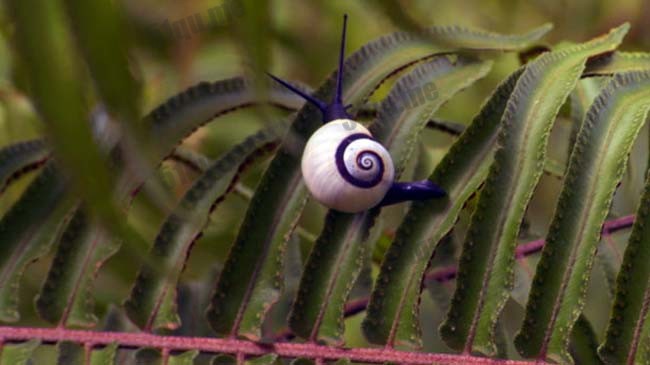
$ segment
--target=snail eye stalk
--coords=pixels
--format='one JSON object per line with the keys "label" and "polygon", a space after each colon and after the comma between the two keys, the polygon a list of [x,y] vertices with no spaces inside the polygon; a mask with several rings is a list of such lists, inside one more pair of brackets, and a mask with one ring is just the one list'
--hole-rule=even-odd
{"label": "snail eye stalk", "polygon": [[328,106],[326,103],[304,92],[298,88],[288,82],[277,77],[267,72],[267,75],[277,82],[279,83],[294,93],[300,96],[317,107],[321,112],[325,114]]}
{"label": "snail eye stalk", "polygon": [[324,123],[339,119],[352,119],[345,109],[350,107],[343,104],[342,95],[342,88],[344,68],[346,32],[347,32],[347,13],[344,17],[342,36],[340,49],[335,92],[333,99],[330,103],[326,103],[304,92],[287,82],[271,74],[267,74],[274,80],[314,105],[323,113],[323,119]]}

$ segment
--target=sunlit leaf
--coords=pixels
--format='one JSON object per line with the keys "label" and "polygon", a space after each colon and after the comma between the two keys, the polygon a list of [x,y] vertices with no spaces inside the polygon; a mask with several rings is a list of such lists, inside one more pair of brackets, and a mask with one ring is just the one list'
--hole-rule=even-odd
{"label": "sunlit leaf", "polygon": [[548,137],[557,113],[578,80],[588,57],[615,49],[629,28],[627,24],[613,30],[609,34],[580,45],[562,48],[558,51],[546,53],[529,64],[517,83],[504,112],[498,139],[499,147],[481,193],[466,236],[460,261],[455,294],[446,320],[440,328],[442,337],[450,347],[459,350],[474,351],[489,355],[495,353],[494,329],[513,283],[514,254],[520,225],[529,201],[543,171]]}
{"label": "sunlit leaf", "polygon": [[600,237],[601,228],[607,216],[614,192],[624,173],[628,156],[650,108],[650,73],[617,74],[593,103],[581,127],[571,158],[564,185],[537,269],[527,304],[526,317],[515,341],[518,350],[527,357],[536,357],[561,362],[570,362],[571,358],[567,350],[571,331],[583,308],[589,276]]}

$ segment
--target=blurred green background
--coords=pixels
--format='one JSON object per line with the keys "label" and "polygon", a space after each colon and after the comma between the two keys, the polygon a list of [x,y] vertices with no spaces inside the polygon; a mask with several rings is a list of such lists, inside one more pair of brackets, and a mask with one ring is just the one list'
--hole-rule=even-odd
{"label": "blurred green background", "polygon": [[[450,24],[481,28],[501,33],[523,33],[548,21],[555,27],[544,40],[546,45],[586,40],[626,21],[631,22],[631,30],[620,49],[627,51],[650,51],[650,0],[471,0],[353,1],[299,0],[247,1],[243,9],[225,11],[216,23],[209,23],[210,10],[224,8],[224,2],[213,0],[140,1],[114,0],[123,8],[130,27],[132,67],[144,86],[142,110],[146,113],[173,95],[201,81],[213,81],[266,69],[286,79],[299,80],[315,88],[333,71],[337,59],[343,13],[349,14],[347,55],[379,36],[401,29]],[[236,190],[213,213],[203,237],[195,244],[183,277],[183,282],[204,282],[208,291],[215,271],[223,261],[243,219],[248,199],[265,166],[256,168],[239,183]],[[8,41],[12,26],[4,15],[1,28],[4,39],[0,44],[0,147],[44,134],[43,125],[23,91],[20,66]],[[229,114],[215,123],[206,125],[184,141],[184,145],[200,151],[210,158],[215,158],[266,123],[287,113],[258,108]],[[438,118],[467,124],[497,83],[514,70],[520,62],[518,54],[503,54],[496,59],[495,66],[487,77],[457,96],[438,113]],[[128,295],[140,258],[129,250],[122,250],[100,271],[96,285],[98,313],[105,313],[111,304],[119,304]],[[543,237],[560,187],[559,179],[545,175],[530,206],[522,241]],[[617,194],[612,215],[630,214],[635,210],[647,158],[647,138],[637,142],[625,180]],[[423,326],[426,350],[445,351],[435,332],[444,311],[445,297],[453,284],[430,283],[431,296],[424,295]],[[32,303],[51,261],[50,257],[30,266],[21,291],[22,314],[21,325],[48,325],[35,315]],[[137,198],[128,219],[147,242],[152,242],[167,212],[152,209]],[[311,201],[306,209],[295,241],[303,258],[308,254],[313,236],[319,233],[325,210]],[[172,194],[179,199],[197,175],[176,162],[165,162],[160,167],[160,176]],[[550,148],[550,157],[561,162],[566,159],[568,131],[571,127],[566,112],[555,126]],[[428,130],[423,136],[431,169],[453,141],[453,136]],[[609,299],[601,300],[605,294],[595,289],[585,311],[601,334],[609,309]],[[404,208],[394,207],[389,210],[375,260],[379,261]],[[0,196],[0,213],[6,212],[35,174],[30,172]],[[524,300],[536,258],[521,261],[515,294]],[[347,328],[348,346],[365,344],[359,330],[360,314],[351,318]],[[198,31],[176,29],[174,35],[164,24],[173,28],[197,15],[204,20],[204,28]],[[624,232],[613,236],[608,244],[616,260],[628,234]],[[597,269],[593,281],[601,285],[608,273],[606,267]],[[461,228],[451,238],[449,257],[454,257],[454,245],[463,234]],[[516,327],[518,315],[507,315],[505,326]],[[356,295],[366,295],[369,283],[360,284]],[[383,86],[374,98],[380,98],[387,90]],[[505,313],[516,313],[521,308],[507,308]],[[467,212],[461,219],[460,228],[468,217]]]}

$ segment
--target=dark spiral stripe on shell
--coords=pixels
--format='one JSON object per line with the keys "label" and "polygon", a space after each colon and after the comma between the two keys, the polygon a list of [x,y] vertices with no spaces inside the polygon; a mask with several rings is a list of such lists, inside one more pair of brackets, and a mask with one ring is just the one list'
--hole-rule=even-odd
{"label": "dark spiral stripe on shell", "polygon": [[367,150],[361,151],[356,157],[355,161],[360,168],[364,170],[368,170],[373,168],[375,164],[371,164],[369,167],[363,166],[362,160],[370,156],[371,159],[378,161],[378,170],[376,175],[370,180],[363,180],[352,176],[346,167],[344,159],[345,150],[353,142],[360,139],[367,139],[375,141],[371,136],[361,133],[357,133],[349,136],[342,140],[336,150],[335,157],[336,165],[340,175],[348,182],[353,185],[362,188],[372,188],[380,183],[384,174],[385,167],[382,157],[373,151]]}

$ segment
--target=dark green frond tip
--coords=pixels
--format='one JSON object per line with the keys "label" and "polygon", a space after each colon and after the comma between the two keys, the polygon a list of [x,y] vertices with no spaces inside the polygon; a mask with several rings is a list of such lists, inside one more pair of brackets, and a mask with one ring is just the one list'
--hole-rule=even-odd
{"label": "dark green frond tip", "polygon": [[[213,82],[201,82],[172,97],[151,111],[144,119],[151,129],[152,137],[160,148],[161,155],[165,155],[185,137],[198,128],[216,118],[236,110],[265,102],[283,109],[296,110],[302,107],[304,102],[301,98],[280,86],[272,84],[265,100],[260,101],[255,90],[255,85],[248,79],[241,77],[236,77]],[[302,89],[310,90],[300,84]]]}
{"label": "dark green frond tip", "polygon": [[58,343],[56,347],[58,352],[57,361],[57,365],[83,364],[85,360],[85,353],[83,345],[78,344],[73,342],[64,341]]}
{"label": "dark green frond tip", "polygon": [[233,356],[231,355],[221,354],[213,357],[210,363],[210,365],[236,365],[237,363],[237,359]]}
{"label": "dark green frond tip", "polygon": [[22,175],[43,165],[48,160],[50,153],[46,145],[44,140],[38,139],[16,143],[0,149],[0,195],[11,183]]}
{"label": "dark green frond tip", "polygon": [[49,252],[51,246],[56,240],[67,215],[75,204],[74,199],[67,197],[68,191],[68,182],[59,169],[53,162],[49,162],[30,184],[27,189],[0,221],[0,288],[0,320],[10,322],[19,320],[18,304],[20,281],[26,267]]}
{"label": "dark green frond tip", "polygon": [[135,360],[136,364],[141,365],[163,365],[163,360],[161,352],[159,350],[151,348],[143,348],[138,350],[135,354]]}

